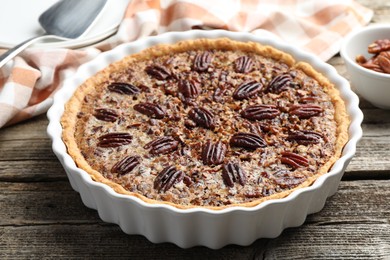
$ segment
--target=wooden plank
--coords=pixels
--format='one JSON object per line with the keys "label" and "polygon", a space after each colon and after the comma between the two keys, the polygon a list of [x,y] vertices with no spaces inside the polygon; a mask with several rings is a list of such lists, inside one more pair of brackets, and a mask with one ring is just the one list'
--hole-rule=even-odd
{"label": "wooden plank", "polygon": [[0,181],[6,181],[4,182],[13,181],[50,181],[67,180],[66,174],[62,166],[59,161],[55,158],[51,159],[39,160],[27,160],[5,161],[0,161]]}
{"label": "wooden plank", "polygon": [[46,115],[41,115],[28,120],[27,120],[11,126],[6,127],[1,129],[0,134],[0,141],[9,140],[32,139],[42,139],[47,138],[46,130],[48,122]]}
{"label": "wooden plank", "polygon": [[67,181],[61,181],[59,182],[47,182],[25,183],[0,182],[0,209],[0,226],[5,225],[25,225],[32,224],[36,225],[64,223],[94,223],[101,222],[96,211],[88,208],[84,206],[78,193],[73,190]]}
{"label": "wooden plank", "polygon": [[141,236],[124,234],[118,227],[111,225],[105,225],[94,224],[90,225],[74,225],[26,226],[16,227],[10,226],[2,229],[0,235],[4,238],[0,244],[0,258],[4,259],[10,257],[14,257],[18,259],[56,258],[65,259],[79,258],[96,259],[108,258],[117,259],[201,259],[223,259],[232,260],[253,258],[257,248],[264,245],[267,240],[260,240],[255,243],[256,247],[243,247],[231,245],[219,250],[213,250],[202,247],[196,247],[186,250],[181,249],[174,245],[169,243],[155,244],[150,243],[147,239]]}
{"label": "wooden plank", "polygon": [[334,223],[333,225],[321,226],[305,226],[286,230],[281,236],[276,239],[269,241],[262,255],[264,259],[390,259],[390,239],[389,224],[354,224]]}
{"label": "wooden plank", "polygon": [[[390,140],[380,138],[370,137],[364,137],[360,142],[357,147],[357,151],[348,168],[347,169],[347,174],[354,171],[363,173],[368,171],[390,171],[390,155],[388,150],[390,146]],[[387,174],[387,172],[382,173]]]}
{"label": "wooden plank", "polygon": [[38,160],[53,159],[55,155],[52,153],[51,144],[49,140],[45,138],[46,139],[25,139],[1,141],[0,144],[1,161],[29,160]]}
{"label": "wooden plank", "polygon": [[314,214],[308,216],[306,223],[318,225],[326,225],[334,223],[352,223],[365,223],[369,224],[371,223],[390,224],[390,180],[361,180],[357,181],[342,181],[339,186],[337,193],[333,196],[327,199],[324,209],[318,213]]}
{"label": "wooden plank", "polygon": [[63,225],[8,227],[2,229],[1,234],[4,239],[0,245],[0,256],[3,260],[8,257],[15,257],[19,259],[44,258],[87,258],[92,259],[108,257],[119,259],[195,259],[241,259],[388,259],[390,254],[388,225],[379,224],[367,225],[358,224],[346,226],[308,226],[285,230],[281,236],[275,239],[260,239],[248,247],[230,245],[218,250],[213,250],[202,247],[196,247],[184,250],[170,243],[152,244],[143,236],[127,235],[120,231],[118,227],[109,225],[102,226],[95,224],[93,225]]}
{"label": "wooden plank", "polygon": [[0,160],[3,161],[28,160],[39,160],[43,161],[56,159],[51,147],[51,141],[47,138],[42,139],[26,139],[10,140],[0,141],[0,152],[1,156]]}
{"label": "wooden plank", "polygon": [[202,247],[196,247],[184,250],[170,243],[152,244],[145,238],[141,236],[124,234],[117,226],[110,225],[90,224],[68,225],[11,226],[3,227],[0,231],[1,240],[0,247],[0,258],[5,259],[13,257],[18,259],[45,258],[83,258],[94,259],[98,258],[155,259],[213,259],[342,259],[388,259],[390,255],[390,237],[388,224],[362,224],[340,225],[336,223],[326,226],[307,225],[297,228],[286,229],[277,239],[261,239],[254,242],[251,246],[245,247],[230,245],[218,250],[213,250]]}

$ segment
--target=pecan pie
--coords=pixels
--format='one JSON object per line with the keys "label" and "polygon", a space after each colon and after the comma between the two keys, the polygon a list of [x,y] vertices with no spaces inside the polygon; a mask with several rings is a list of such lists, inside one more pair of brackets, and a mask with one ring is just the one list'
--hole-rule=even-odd
{"label": "pecan pie", "polygon": [[344,103],[332,83],[306,63],[296,61],[288,54],[271,47],[252,42],[240,42],[223,38],[190,40],[169,44],[161,44],[132,55],[112,64],[84,82],[77,90],[66,106],[62,120],[64,141],[70,154],[78,166],[88,172],[94,180],[111,186],[116,192],[137,197],[149,203],[166,203],[179,208],[203,207],[218,209],[234,206],[254,206],[266,200],[285,197],[293,191],[310,185],[320,176],[326,173],[339,157],[348,137],[347,130],[349,122]]}

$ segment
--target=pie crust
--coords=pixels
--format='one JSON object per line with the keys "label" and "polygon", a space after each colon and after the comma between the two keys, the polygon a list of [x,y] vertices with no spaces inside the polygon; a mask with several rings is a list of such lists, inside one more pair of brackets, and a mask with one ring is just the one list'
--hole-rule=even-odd
{"label": "pie crust", "polygon": [[328,172],[340,155],[348,137],[349,118],[339,92],[329,80],[307,63],[295,61],[291,55],[271,47],[252,42],[242,42],[221,38],[188,40],[172,44],[160,44],[128,56],[112,64],[84,82],[67,103],[61,121],[63,128],[62,137],[69,153],[78,167],[86,171],[94,181],[109,185],[118,193],[134,196],[148,203],[168,204],[178,208],[204,207],[216,210],[234,206],[252,207],[267,200],[285,197],[295,190],[309,186],[320,176]]}

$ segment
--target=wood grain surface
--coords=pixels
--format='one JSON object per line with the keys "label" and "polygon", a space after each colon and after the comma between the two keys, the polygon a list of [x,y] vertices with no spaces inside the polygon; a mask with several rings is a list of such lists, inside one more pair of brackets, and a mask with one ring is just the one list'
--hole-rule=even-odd
{"label": "wood grain surface", "polygon": [[[0,259],[86,259],[229,259],[390,259],[390,111],[378,109],[362,99],[360,105],[364,114],[363,130],[364,136],[358,145],[356,154],[347,169],[336,194],[328,199],[323,210],[308,216],[306,222],[300,227],[287,229],[276,239],[260,239],[246,247],[230,245],[218,250],[213,250],[203,247],[182,249],[170,243],[154,244],[142,236],[124,234],[118,226],[101,221],[96,211],[89,209],[83,205],[78,193],[72,190],[63,169],[51,149],[51,143],[46,134],[47,118],[43,115],[16,125],[0,129]],[[359,0],[358,2],[375,10],[373,23],[390,23],[390,2],[385,0]],[[348,78],[342,59],[338,55],[329,61],[343,77]]]}

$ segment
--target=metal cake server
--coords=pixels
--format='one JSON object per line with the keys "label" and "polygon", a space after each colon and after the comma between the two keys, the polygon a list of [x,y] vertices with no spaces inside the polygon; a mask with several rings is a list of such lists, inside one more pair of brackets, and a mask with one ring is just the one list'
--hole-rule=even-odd
{"label": "metal cake server", "polygon": [[107,0],[60,0],[39,16],[39,23],[46,32],[44,35],[31,38],[15,46],[0,56],[0,68],[22,51],[35,42],[45,39],[53,39],[63,41],[80,37],[91,25],[103,9],[107,2]]}

